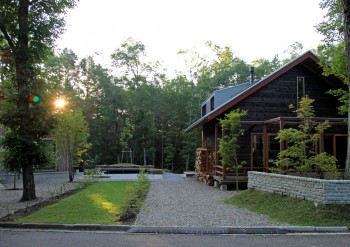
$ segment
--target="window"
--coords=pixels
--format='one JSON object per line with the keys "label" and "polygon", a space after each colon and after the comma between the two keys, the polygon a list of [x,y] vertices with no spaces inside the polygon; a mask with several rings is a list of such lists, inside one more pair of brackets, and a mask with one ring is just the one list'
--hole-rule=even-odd
{"label": "window", "polygon": [[297,77],[297,102],[299,102],[302,97],[305,97],[305,81],[304,77]]}
{"label": "window", "polygon": [[206,105],[205,103],[202,107],[202,117],[206,115]]}
{"label": "window", "polygon": [[251,151],[252,159],[254,170],[262,170],[263,166],[263,136],[262,134],[254,133],[251,136]]}
{"label": "window", "polygon": [[214,110],[214,98],[213,96],[210,100],[210,111]]}

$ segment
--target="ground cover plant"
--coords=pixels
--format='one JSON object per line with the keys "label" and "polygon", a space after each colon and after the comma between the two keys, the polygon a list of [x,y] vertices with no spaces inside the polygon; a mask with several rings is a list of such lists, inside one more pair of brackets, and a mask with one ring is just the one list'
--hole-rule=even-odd
{"label": "ground cover plant", "polygon": [[224,201],[226,203],[250,210],[259,214],[264,214],[268,216],[273,220],[291,225],[310,226],[350,226],[350,205],[343,206],[339,205],[330,205],[326,206],[321,204],[316,204],[312,202],[265,192],[263,192],[252,190],[246,190]]}
{"label": "ground cover plant", "polygon": [[94,183],[86,188],[69,197],[65,198],[54,204],[44,208],[24,218],[17,219],[16,222],[25,223],[29,222],[34,223],[38,222],[45,223],[88,224],[121,224],[118,220],[118,216],[121,212],[121,209],[127,199],[129,191],[126,189],[136,182],[128,181],[114,181],[112,182],[104,182]]}

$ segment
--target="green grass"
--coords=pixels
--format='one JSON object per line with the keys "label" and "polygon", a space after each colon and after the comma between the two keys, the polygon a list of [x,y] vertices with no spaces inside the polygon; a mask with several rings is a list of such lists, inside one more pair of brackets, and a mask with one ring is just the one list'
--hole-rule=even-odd
{"label": "green grass", "polygon": [[107,166],[114,167],[140,167],[142,166],[130,163],[120,163],[116,164],[112,164]]}
{"label": "green grass", "polygon": [[327,206],[320,204],[316,207],[313,202],[287,197],[283,197],[279,195],[251,190],[246,190],[231,198],[225,200],[226,203],[250,210],[259,214],[265,214],[275,221],[285,223],[292,225],[309,226],[350,226],[350,205],[343,206],[337,205],[331,205]]}
{"label": "green grass", "polygon": [[120,224],[120,222],[116,222],[118,216],[121,212],[121,208],[127,197],[127,187],[134,183],[129,181],[117,181],[113,182],[103,182],[95,183],[80,191],[73,195],[63,199],[57,203],[46,207],[26,217],[18,219],[16,222],[25,223],[55,223],[78,224],[76,223],[85,224]]}

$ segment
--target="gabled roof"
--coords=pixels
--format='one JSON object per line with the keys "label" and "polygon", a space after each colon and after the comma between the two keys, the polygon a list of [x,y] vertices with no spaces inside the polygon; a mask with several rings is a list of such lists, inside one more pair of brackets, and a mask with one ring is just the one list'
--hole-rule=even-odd
{"label": "gabled roof", "polygon": [[215,91],[211,93],[201,105],[203,106],[204,105],[213,97],[215,97],[215,105],[219,106],[223,103],[230,99],[239,93],[247,87],[250,86],[250,83],[249,82],[245,83],[239,84],[235,86],[231,86],[215,90]]}
{"label": "gabled roof", "polygon": [[[319,65],[319,58],[315,54],[310,51],[308,51],[293,60],[259,81],[247,87],[244,87],[241,91],[225,102],[193,123],[187,128],[184,130],[187,132],[193,129],[210,121],[231,108],[235,105],[271,82],[291,69],[297,65],[302,64],[310,70],[322,77],[323,70]],[[326,79],[337,85],[340,81],[340,79],[333,76],[331,76]]]}

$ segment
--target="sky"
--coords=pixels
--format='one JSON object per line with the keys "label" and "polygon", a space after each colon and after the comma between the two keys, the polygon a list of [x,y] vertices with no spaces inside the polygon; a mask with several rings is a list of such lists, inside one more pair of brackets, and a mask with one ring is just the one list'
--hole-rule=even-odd
{"label": "sky", "polygon": [[281,54],[295,41],[302,43],[306,49],[315,49],[322,39],[321,35],[316,32],[315,25],[322,21],[325,12],[319,8],[319,0],[295,0],[291,1],[283,0],[80,0],[77,7],[69,11],[66,18],[66,31],[57,42],[57,47],[61,49],[66,48],[72,49],[80,58],[99,53],[98,62],[106,66],[110,65],[110,56],[129,36],[145,44],[148,58],[153,61],[160,61],[169,71],[184,70],[185,63],[183,57],[176,53],[180,50],[195,50],[201,52],[204,48],[205,41],[210,41],[218,45],[231,47],[235,55],[249,63],[256,59],[263,58],[272,59],[275,54]]}

